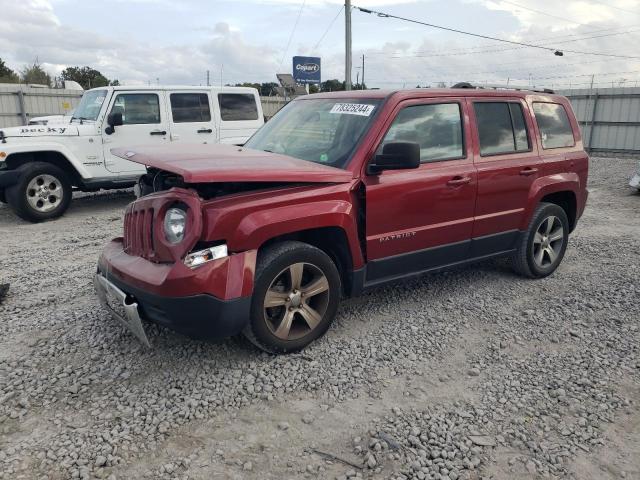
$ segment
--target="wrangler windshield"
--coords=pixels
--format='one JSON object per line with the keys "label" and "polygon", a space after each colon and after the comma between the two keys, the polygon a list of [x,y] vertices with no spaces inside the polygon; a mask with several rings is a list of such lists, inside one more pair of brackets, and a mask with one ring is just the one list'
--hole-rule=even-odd
{"label": "wrangler windshield", "polygon": [[83,96],[78,106],[75,110],[73,115],[72,120],[87,120],[96,121],[99,114],[103,103],[107,94],[107,90],[93,90],[91,91],[87,91]]}
{"label": "wrangler windshield", "polygon": [[286,106],[260,129],[245,145],[248,148],[288,155],[300,159],[342,168],[346,166],[358,143],[379,110],[380,99],[341,99],[314,99],[293,101]]}

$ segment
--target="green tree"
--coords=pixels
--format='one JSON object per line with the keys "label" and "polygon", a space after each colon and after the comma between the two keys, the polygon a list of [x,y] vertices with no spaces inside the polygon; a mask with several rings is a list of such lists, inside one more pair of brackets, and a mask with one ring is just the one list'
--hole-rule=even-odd
{"label": "green tree", "polygon": [[40,84],[44,85],[51,86],[51,77],[42,67],[37,61],[33,64],[25,67],[21,72],[21,78],[24,83],[33,84]]}
{"label": "green tree", "polygon": [[4,61],[0,57],[0,83],[18,83],[19,79],[18,75],[11,69],[7,67]]}
{"label": "green tree", "polygon": [[333,80],[328,80],[324,82],[322,82],[321,87],[321,92],[341,91],[345,90],[345,83],[343,80],[342,82],[336,79],[331,79]]}
{"label": "green tree", "polygon": [[85,90],[98,87],[106,86],[110,84],[109,80],[100,72],[88,66],[81,67],[76,66],[72,67],[68,67],[63,70],[61,75],[63,79],[78,82]]}
{"label": "green tree", "polygon": [[278,87],[279,85],[278,83],[272,82],[266,82],[261,84],[259,89],[261,97],[262,96],[269,96],[273,94],[274,88]]}
{"label": "green tree", "polygon": [[111,80],[109,83],[110,86],[120,86],[120,83],[118,79],[113,79],[115,80]]}

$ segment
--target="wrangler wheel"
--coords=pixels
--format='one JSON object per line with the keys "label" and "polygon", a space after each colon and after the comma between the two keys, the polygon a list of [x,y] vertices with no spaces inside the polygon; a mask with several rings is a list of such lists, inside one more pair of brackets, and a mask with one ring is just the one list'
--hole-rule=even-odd
{"label": "wrangler wheel", "polygon": [[244,331],[245,336],[261,349],[273,353],[285,353],[300,350],[326,332],[335,316],[340,296],[341,286],[339,273],[334,263],[322,250],[305,243],[289,241],[269,247],[259,255],[256,272],[250,322]]}
{"label": "wrangler wheel", "polygon": [[16,214],[27,221],[37,222],[54,218],[61,216],[70,204],[72,194],[71,185],[65,172],[57,166],[43,162],[30,162],[19,166],[20,176],[18,183],[6,190],[7,201]]}

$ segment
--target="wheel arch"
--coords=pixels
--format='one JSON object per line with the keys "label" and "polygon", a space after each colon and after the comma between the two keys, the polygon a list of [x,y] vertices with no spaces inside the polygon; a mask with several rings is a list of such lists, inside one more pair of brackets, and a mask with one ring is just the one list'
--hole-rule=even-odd
{"label": "wheel arch", "polygon": [[523,220],[523,222],[520,229],[524,231],[528,226],[537,206],[542,202],[546,202],[555,204],[563,208],[569,220],[570,227],[570,231],[574,230],[577,224],[578,216],[578,194],[580,187],[580,180],[577,174],[572,173],[561,175],[555,175],[552,177],[543,177],[536,180],[531,188],[528,203]]}
{"label": "wheel arch", "polygon": [[343,228],[336,226],[327,226],[290,232],[270,238],[262,243],[258,249],[258,255],[266,248],[284,241],[299,241],[313,246],[321,250],[329,256],[336,266],[340,275],[344,294],[348,296],[352,295],[354,284],[353,275],[354,263],[348,238],[347,233]]}
{"label": "wheel arch", "polygon": [[74,163],[68,159],[68,155],[58,150],[51,149],[45,150],[38,150],[26,152],[15,152],[7,156],[5,161],[10,169],[16,169],[24,164],[32,162],[40,162],[52,164],[62,169],[68,176],[72,186],[77,186],[81,185],[83,176]]}
{"label": "wheel arch", "polygon": [[577,200],[576,195],[573,191],[565,190],[548,194],[541,198],[539,202],[543,202],[555,204],[561,207],[565,212],[569,221],[570,231],[571,232],[575,229],[577,222]]}

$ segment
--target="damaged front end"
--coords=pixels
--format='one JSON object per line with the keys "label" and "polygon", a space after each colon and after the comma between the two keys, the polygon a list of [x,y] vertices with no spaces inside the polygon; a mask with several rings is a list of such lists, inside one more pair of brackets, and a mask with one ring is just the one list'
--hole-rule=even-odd
{"label": "damaged front end", "polygon": [[295,183],[289,182],[224,182],[186,183],[181,175],[167,171],[152,167],[148,167],[146,174],[140,177],[138,183],[134,187],[134,191],[137,198],[151,194],[176,188],[192,190],[203,200],[209,200],[229,195],[295,185]]}

